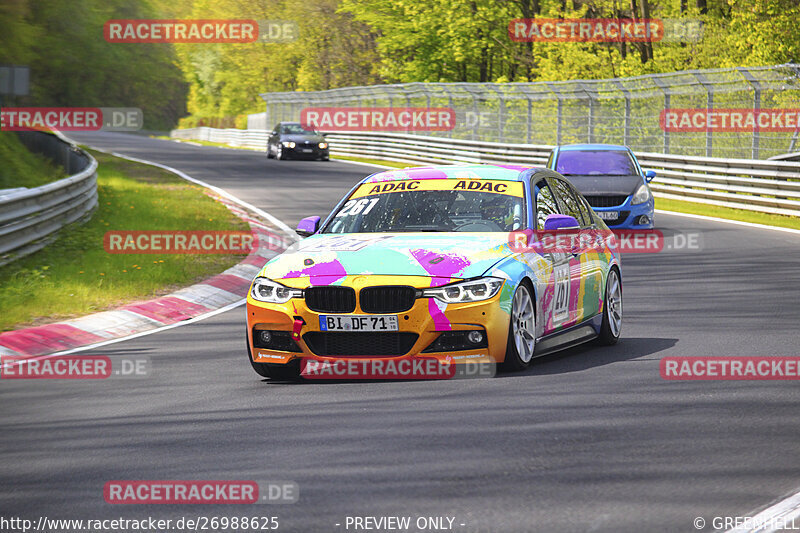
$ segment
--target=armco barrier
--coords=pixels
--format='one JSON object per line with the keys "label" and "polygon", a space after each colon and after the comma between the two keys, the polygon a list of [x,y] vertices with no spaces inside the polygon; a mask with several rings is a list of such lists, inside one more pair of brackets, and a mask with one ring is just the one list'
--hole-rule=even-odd
{"label": "armco barrier", "polygon": [[[644,168],[657,170],[658,175],[650,186],[657,197],[791,216],[800,216],[800,162],[744,159],[729,159],[636,152]],[[552,146],[498,143],[395,133],[349,132],[328,134],[332,155],[347,156],[415,163],[476,163],[545,165]],[[260,130],[217,130],[210,127],[172,131],[172,136],[177,138],[205,140],[264,149],[269,132]]]}
{"label": "armco barrier", "polygon": [[22,132],[19,137],[23,143],[34,151],[48,155],[71,174],[66,178],[33,189],[20,188],[0,190],[0,265],[6,264],[18,258],[43,248],[64,225],[87,219],[97,206],[97,164],[96,160],[60,135],[41,132]]}

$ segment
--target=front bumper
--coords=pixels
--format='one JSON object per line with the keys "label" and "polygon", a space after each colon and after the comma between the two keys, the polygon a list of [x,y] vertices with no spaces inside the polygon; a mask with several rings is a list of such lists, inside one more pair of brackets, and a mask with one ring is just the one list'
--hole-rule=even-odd
{"label": "front bumper", "polygon": [[311,159],[325,158],[329,158],[329,147],[322,149],[316,144],[311,144],[307,145],[303,144],[296,144],[294,148],[290,148],[284,144],[283,148],[284,152],[287,156],[294,158],[313,158]]}
{"label": "front bumper", "polygon": [[[630,196],[623,205],[612,207],[593,207],[592,209],[597,213],[617,213],[618,217],[610,219],[601,217],[609,228],[614,229],[652,229],[654,226],[654,199],[644,203],[634,205],[630,203]],[[646,216],[648,221],[646,224],[639,224],[642,216]]]}
{"label": "front bumper", "polygon": [[[409,310],[397,313],[380,313],[398,315],[398,339],[393,332],[352,332],[334,333],[322,331],[320,324],[320,315],[337,314],[312,311],[300,297],[283,304],[274,304],[257,301],[248,293],[247,306],[247,334],[253,360],[257,363],[288,364],[302,358],[325,362],[331,362],[342,359],[369,359],[396,360],[423,358],[458,363],[491,361],[500,363],[504,360],[509,327],[510,291],[507,281],[499,293],[489,300],[470,303],[448,304],[429,298],[417,298]],[[352,287],[358,296],[362,288],[387,285],[406,285],[421,289],[431,287],[431,278],[412,276],[348,276],[340,285]],[[473,348],[458,344],[458,349],[443,349],[442,345],[453,346],[449,339],[460,339],[463,335],[448,332],[463,332],[479,331],[484,333],[484,341]],[[263,329],[278,334],[282,349],[265,348],[260,340],[253,340]],[[275,280],[285,285],[300,288],[308,287],[308,278]],[[362,311],[358,297],[356,309],[349,315],[375,316]],[[340,335],[334,342],[324,342],[329,335]],[[299,335],[292,337],[292,331],[299,324]],[[443,333],[447,334],[438,345],[433,344]],[[400,347],[400,351],[393,351],[394,346]]]}

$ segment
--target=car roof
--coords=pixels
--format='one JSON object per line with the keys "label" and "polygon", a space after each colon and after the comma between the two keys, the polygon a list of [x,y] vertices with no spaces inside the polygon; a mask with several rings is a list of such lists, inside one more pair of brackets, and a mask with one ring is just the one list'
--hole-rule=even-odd
{"label": "car roof", "polygon": [[523,181],[528,171],[538,168],[518,165],[463,164],[465,165],[441,165],[389,170],[373,174],[365,178],[361,183],[369,183],[402,180],[435,179],[457,179],[488,180]]}
{"label": "car roof", "polygon": [[628,146],[605,144],[572,144],[568,145],[564,145],[557,147],[561,151],[579,151],[583,150],[604,151],[629,151]]}

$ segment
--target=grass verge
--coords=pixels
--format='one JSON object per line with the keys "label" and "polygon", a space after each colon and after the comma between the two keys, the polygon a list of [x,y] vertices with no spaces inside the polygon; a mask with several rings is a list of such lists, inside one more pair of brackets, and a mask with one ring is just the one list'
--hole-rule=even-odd
{"label": "grass verge", "polygon": [[655,202],[656,209],[707,216],[752,223],[796,229],[800,229],[800,218],[788,216],[756,212],[725,207],[702,204],[677,200],[660,198],[656,197]]}
{"label": "grass verge", "polygon": [[33,188],[66,177],[66,173],[46,157],[29,151],[20,141],[16,134],[12,132],[1,132],[0,137],[0,184],[0,189],[24,187]]}
{"label": "grass verge", "polygon": [[108,254],[103,247],[103,235],[110,230],[248,230],[249,226],[222,205],[205,194],[203,188],[189,183],[164,170],[95,152],[91,153],[99,161],[98,178],[99,207],[89,222],[64,229],[55,241],[42,250],[0,268],[0,331],[53,322],[115,307],[125,303],[152,298],[205,279],[241,261],[243,255],[167,254]]}

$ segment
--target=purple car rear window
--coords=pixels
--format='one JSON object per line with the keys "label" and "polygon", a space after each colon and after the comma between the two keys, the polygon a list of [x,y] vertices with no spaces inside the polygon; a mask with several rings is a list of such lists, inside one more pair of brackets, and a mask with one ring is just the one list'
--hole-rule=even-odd
{"label": "purple car rear window", "polygon": [[608,150],[584,151],[563,151],[559,154],[556,167],[556,171],[564,175],[636,175],[635,166],[628,152],[619,150],[612,151]]}

